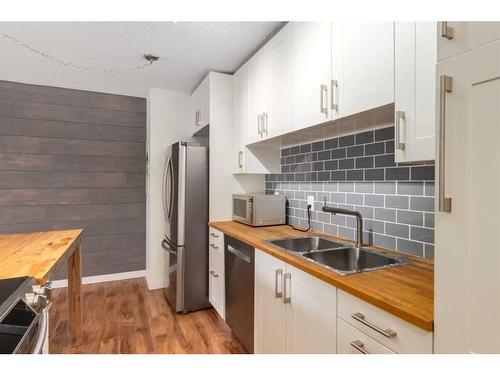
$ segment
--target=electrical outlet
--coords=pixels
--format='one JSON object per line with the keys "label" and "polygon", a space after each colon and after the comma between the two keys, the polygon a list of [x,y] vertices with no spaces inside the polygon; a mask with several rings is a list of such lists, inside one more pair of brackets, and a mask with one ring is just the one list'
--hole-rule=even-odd
{"label": "electrical outlet", "polygon": [[311,205],[311,211],[314,211],[314,201],[315,197],[313,196],[307,196],[307,204],[310,205]]}

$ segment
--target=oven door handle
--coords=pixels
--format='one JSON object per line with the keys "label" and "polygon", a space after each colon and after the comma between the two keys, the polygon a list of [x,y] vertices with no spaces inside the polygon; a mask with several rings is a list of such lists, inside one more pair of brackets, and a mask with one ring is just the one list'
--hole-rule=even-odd
{"label": "oven door handle", "polygon": [[40,313],[41,315],[38,324],[38,336],[36,341],[30,354],[42,354],[44,344],[48,333],[48,312],[52,303],[48,303],[50,304]]}

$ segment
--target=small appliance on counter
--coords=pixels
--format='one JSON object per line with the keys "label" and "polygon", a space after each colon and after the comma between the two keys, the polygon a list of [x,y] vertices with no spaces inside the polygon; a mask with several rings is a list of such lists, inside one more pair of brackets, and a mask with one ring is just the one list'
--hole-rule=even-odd
{"label": "small appliance on counter", "polygon": [[48,291],[51,290],[47,287],[35,285],[35,279],[31,277],[20,277],[0,280],[0,354],[40,354],[47,351],[48,325],[48,312],[50,305]]}
{"label": "small appliance on counter", "polygon": [[286,224],[286,198],[282,195],[275,195],[259,193],[252,194],[233,194],[233,210],[232,214],[233,220],[239,222],[252,226],[262,226],[281,225]]}

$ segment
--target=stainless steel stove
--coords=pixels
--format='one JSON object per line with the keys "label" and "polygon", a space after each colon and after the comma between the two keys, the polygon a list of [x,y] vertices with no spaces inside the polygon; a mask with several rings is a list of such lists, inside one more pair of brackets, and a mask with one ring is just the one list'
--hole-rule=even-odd
{"label": "stainless steel stove", "polygon": [[35,285],[35,280],[31,277],[21,277],[17,278],[5,279],[0,280],[0,354],[41,354],[48,335],[48,311],[50,307],[50,289],[48,285],[42,286]]}

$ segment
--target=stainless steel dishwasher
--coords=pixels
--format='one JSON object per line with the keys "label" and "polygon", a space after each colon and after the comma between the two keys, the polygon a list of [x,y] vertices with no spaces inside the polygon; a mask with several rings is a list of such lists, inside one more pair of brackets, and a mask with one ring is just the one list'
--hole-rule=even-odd
{"label": "stainless steel dishwasher", "polygon": [[254,262],[255,252],[254,248],[234,238],[225,235],[225,279],[226,301],[226,321],[243,346],[252,354],[254,350]]}

